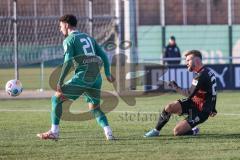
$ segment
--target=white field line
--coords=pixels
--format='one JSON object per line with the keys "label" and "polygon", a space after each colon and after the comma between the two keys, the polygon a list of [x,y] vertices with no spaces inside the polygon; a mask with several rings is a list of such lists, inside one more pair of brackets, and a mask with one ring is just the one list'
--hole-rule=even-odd
{"label": "white field line", "polygon": [[[50,110],[43,110],[27,109],[16,109],[18,110],[10,109],[0,109],[0,112],[50,112]],[[142,114],[159,114],[159,112],[150,112],[134,111],[111,111],[111,113],[126,113],[139,114],[137,113]],[[219,113],[216,115],[232,116],[240,116],[240,113]],[[77,113],[78,113],[78,111],[72,111],[70,112]]]}

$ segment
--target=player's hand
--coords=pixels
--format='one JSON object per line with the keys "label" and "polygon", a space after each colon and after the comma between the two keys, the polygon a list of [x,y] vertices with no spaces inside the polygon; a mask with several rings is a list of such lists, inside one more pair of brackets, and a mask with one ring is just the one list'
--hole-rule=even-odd
{"label": "player's hand", "polygon": [[179,88],[178,84],[174,81],[173,80],[169,82],[168,86],[172,89],[177,90]]}
{"label": "player's hand", "polygon": [[62,94],[61,86],[59,85],[57,85],[55,96],[58,97],[62,97],[63,93]]}
{"label": "player's hand", "polygon": [[107,80],[111,83],[113,83],[115,80],[115,78],[111,75],[107,77]]}
{"label": "player's hand", "polygon": [[213,111],[215,112],[211,112],[210,115],[212,117],[216,116],[217,112]]}

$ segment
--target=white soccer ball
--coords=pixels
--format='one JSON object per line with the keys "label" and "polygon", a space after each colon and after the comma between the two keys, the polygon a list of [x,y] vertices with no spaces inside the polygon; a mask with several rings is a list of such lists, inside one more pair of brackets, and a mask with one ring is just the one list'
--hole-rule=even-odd
{"label": "white soccer ball", "polygon": [[22,83],[18,80],[17,80],[13,79],[15,80],[10,80],[6,83],[5,88],[5,90],[9,95],[14,97],[17,96],[21,94],[23,89],[22,87]]}

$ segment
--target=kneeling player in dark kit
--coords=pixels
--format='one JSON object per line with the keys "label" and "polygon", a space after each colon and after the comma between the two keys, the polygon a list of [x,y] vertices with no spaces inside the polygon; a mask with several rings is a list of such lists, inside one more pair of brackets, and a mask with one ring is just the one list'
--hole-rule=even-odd
{"label": "kneeling player in dark kit", "polygon": [[202,62],[202,56],[200,52],[196,50],[191,50],[185,55],[186,59],[186,64],[189,72],[196,72],[196,77],[192,81],[192,86],[188,89],[183,89],[179,87],[175,81],[171,81],[168,85],[178,93],[187,97],[187,98],[175,101],[169,104],[165,107],[160,115],[158,122],[155,128],[146,133],[143,137],[152,137],[159,136],[160,131],[163,127],[169,120],[172,114],[183,115],[187,115],[186,119],[182,120],[183,121],[178,122],[173,131],[175,136],[186,135],[197,135],[199,132],[199,128],[196,127],[197,125],[206,121],[209,116],[214,117],[217,113],[215,106],[216,104],[216,80],[215,76],[212,71],[205,67]]}

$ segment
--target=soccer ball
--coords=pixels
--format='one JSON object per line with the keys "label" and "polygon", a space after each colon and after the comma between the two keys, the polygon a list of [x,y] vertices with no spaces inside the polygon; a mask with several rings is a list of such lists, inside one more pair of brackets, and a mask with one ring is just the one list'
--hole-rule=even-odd
{"label": "soccer ball", "polygon": [[5,90],[9,95],[14,97],[20,95],[23,89],[22,86],[21,82],[18,80],[13,79],[15,80],[10,80],[6,83],[5,88]]}

